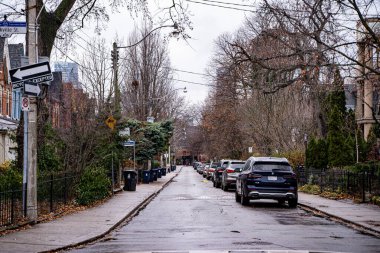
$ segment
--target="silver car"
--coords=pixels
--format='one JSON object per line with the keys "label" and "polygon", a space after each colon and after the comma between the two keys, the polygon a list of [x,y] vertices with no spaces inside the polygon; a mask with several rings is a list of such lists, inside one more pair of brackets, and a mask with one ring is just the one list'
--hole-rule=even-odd
{"label": "silver car", "polygon": [[226,191],[231,187],[235,187],[236,185],[236,179],[245,163],[245,161],[241,160],[229,160],[227,165],[222,174],[221,183],[221,189],[225,191]]}

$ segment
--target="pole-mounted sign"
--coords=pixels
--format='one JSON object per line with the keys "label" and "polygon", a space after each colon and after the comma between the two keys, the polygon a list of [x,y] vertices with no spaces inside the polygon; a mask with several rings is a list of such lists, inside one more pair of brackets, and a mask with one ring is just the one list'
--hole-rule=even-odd
{"label": "pole-mounted sign", "polygon": [[9,72],[11,78],[12,84],[15,87],[21,87],[21,83],[28,81],[36,84],[44,82],[52,81],[53,79],[53,75],[52,75],[50,67],[49,62],[41,62],[43,63],[39,63],[26,66],[14,69],[11,69]]}
{"label": "pole-mounted sign", "polygon": [[28,97],[22,97],[21,101],[21,105],[22,111],[29,111],[30,109],[29,104],[30,106],[30,102]]}
{"label": "pole-mounted sign", "polygon": [[25,34],[27,30],[27,26],[26,22],[21,22],[9,21],[5,20],[0,22],[0,37],[5,37],[7,38],[11,37],[12,34]]}
{"label": "pole-mounted sign", "polygon": [[36,83],[31,82],[27,81],[25,82],[24,83],[24,94],[26,95],[38,97],[39,96],[41,91],[39,85]]}

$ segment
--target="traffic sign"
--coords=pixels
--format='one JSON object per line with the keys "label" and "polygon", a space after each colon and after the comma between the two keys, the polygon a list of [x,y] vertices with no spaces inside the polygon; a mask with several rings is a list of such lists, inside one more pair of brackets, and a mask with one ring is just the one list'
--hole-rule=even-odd
{"label": "traffic sign", "polygon": [[29,98],[27,97],[22,97],[21,102],[21,107],[22,111],[28,111],[30,110],[29,105],[30,105],[29,100]]}
{"label": "traffic sign", "polygon": [[16,86],[25,81],[29,81],[37,84],[38,83],[50,81],[54,80],[53,79],[53,75],[52,75],[50,67],[49,62],[41,62],[43,63],[39,63],[26,66],[14,69],[11,69],[9,72],[11,78],[12,84]]}
{"label": "traffic sign", "polygon": [[113,130],[116,124],[116,118],[115,120],[113,116],[109,116],[105,122],[108,127]]}
{"label": "traffic sign", "polygon": [[29,82],[24,82],[24,94],[32,96],[39,96],[41,90],[40,89],[39,85],[37,83]]}
{"label": "traffic sign", "polygon": [[124,141],[122,144],[123,146],[128,147],[134,147],[135,145],[135,141],[131,140],[127,140],[129,141]]}
{"label": "traffic sign", "polygon": [[124,129],[119,131],[119,134],[121,137],[130,136],[130,129],[131,128],[127,127]]}
{"label": "traffic sign", "polygon": [[26,22],[22,22],[8,21],[5,20],[0,22],[0,37],[4,37],[8,38],[11,37],[12,34],[25,34],[27,30],[27,26]]}

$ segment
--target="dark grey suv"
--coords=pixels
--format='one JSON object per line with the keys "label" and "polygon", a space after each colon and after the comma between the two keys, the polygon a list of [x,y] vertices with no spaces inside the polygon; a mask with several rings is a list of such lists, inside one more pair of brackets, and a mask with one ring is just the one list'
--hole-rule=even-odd
{"label": "dark grey suv", "polygon": [[273,199],[278,200],[280,204],[288,200],[289,207],[295,208],[298,202],[297,185],[297,181],[296,176],[286,158],[262,157],[250,157],[246,162],[241,172],[238,176],[236,182],[236,187],[235,198],[237,202],[241,202],[242,205],[248,205],[250,199]]}

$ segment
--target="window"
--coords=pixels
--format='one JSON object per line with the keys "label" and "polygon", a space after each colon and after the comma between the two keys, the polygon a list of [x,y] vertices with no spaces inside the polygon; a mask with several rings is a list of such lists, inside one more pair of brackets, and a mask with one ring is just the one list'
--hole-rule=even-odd
{"label": "window", "polygon": [[11,99],[9,90],[7,90],[6,93],[6,115],[9,116],[10,116],[10,109],[11,101],[10,101]]}
{"label": "window", "polygon": [[2,111],[3,107],[2,104],[3,106],[3,88],[4,87],[0,86],[0,114],[3,114],[3,109]]}
{"label": "window", "polygon": [[286,163],[264,162],[258,162],[254,164],[253,169],[253,170],[258,171],[291,171],[291,167],[290,165]]}
{"label": "window", "polygon": [[251,160],[247,160],[243,168],[243,171],[248,170],[250,168]]}

